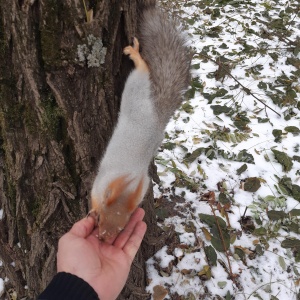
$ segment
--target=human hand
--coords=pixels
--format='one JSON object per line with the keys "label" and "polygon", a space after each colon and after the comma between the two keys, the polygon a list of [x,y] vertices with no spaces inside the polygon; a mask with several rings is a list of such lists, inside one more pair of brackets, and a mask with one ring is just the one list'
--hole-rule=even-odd
{"label": "human hand", "polygon": [[86,281],[97,293],[101,300],[111,300],[116,299],[126,282],[132,262],[139,248],[147,228],[146,224],[142,220],[145,213],[143,209],[138,208],[131,217],[129,222],[121,233],[117,237],[114,241],[104,242],[99,241],[97,234],[98,230],[94,228],[95,222],[92,217],[85,218],[74,224],[70,231],[60,238],[58,245],[57,262],[57,272],[67,272],[75,275]]}

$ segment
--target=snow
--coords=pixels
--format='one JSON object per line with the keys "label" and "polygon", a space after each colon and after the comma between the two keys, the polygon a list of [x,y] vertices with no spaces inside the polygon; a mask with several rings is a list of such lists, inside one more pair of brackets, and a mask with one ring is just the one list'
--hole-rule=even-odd
{"label": "snow", "polygon": [[166,253],[167,249],[167,247],[165,246],[155,254],[155,258],[159,261],[162,268],[167,268],[169,264],[175,257]]}
{"label": "snow", "polygon": [[[291,178],[292,184],[300,185],[300,163],[294,159],[292,169],[285,172],[282,165],[276,160],[272,148],[283,152],[291,158],[295,155],[299,156],[300,135],[285,131],[286,126],[294,126],[300,129],[299,107],[294,104],[277,105],[269,96],[275,86],[281,99],[285,97],[287,91],[283,80],[291,80],[290,86],[296,93],[296,103],[300,98],[300,77],[295,77],[296,67],[286,62],[290,58],[299,58],[286,50],[287,42],[268,27],[268,22],[281,18],[292,34],[287,38],[294,42],[300,35],[300,17],[296,13],[297,1],[270,1],[264,2],[257,0],[245,4],[241,2],[238,6],[225,5],[212,1],[210,10],[219,9],[221,15],[212,20],[210,13],[203,13],[203,7],[197,7],[197,1],[189,3],[182,0],[182,18],[194,20],[187,30],[190,35],[190,43],[195,53],[192,65],[200,64],[200,68],[192,69],[192,78],[198,77],[204,91],[196,89],[194,97],[187,102],[193,107],[193,112],[187,112],[181,107],[165,129],[168,134],[156,159],[156,163],[161,182],[154,187],[155,198],[184,195],[185,202],[191,209],[187,212],[181,209],[186,205],[179,202],[176,206],[180,214],[165,219],[160,225],[164,228],[173,228],[179,239],[178,245],[166,245],[151,258],[147,262],[148,285],[147,290],[151,295],[155,286],[160,285],[169,291],[165,299],[173,299],[175,294],[187,296],[192,294],[196,299],[213,299],[217,296],[237,299],[298,299],[299,288],[300,266],[291,249],[282,247],[281,242],[287,238],[300,239],[299,234],[285,229],[292,219],[274,223],[267,215],[270,210],[289,212],[293,209],[300,209],[299,202],[290,195],[284,195],[278,187],[278,180],[286,176]],[[199,201],[204,194],[210,191],[214,192],[217,201],[219,196],[219,182],[225,189],[225,193],[231,196],[231,204],[228,216],[232,232],[238,233],[234,242],[230,244],[227,258],[224,252],[216,251],[218,259],[216,265],[209,266],[212,276],[205,279],[200,275],[209,263],[203,248],[213,244],[205,236],[203,229],[210,230],[209,226],[199,218],[199,214],[213,215],[210,205],[204,200]],[[250,94],[245,93],[240,87],[234,88],[238,83],[227,75],[222,82],[209,74],[218,70],[218,66],[211,60],[203,61],[199,55],[206,45],[208,50],[207,55],[215,61],[221,55],[230,60],[231,68],[230,74],[234,77],[254,95],[271,108],[267,108]],[[244,112],[249,121],[247,131],[236,130],[232,115],[214,115],[211,105],[219,105],[232,108],[234,117],[237,112]],[[233,136],[237,132],[242,132],[246,138],[234,143],[233,140],[224,141],[213,137],[212,133],[220,131],[224,128],[228,128]],[[253,220],[256,229],[262,227],[266,229],[266,234],[258,235],[244,231],[241,225],[241,219],[244,214]],[[191,163],[185,163],[185,155],[201,147],[206,148],[212,146],[216,154],[211,160],[204,151]],[[221,155],[222,151],[237,155],[243,149],[253,156],[254,163],[226,159]],[[189,180],[199,184],[197,191],[192,191],[185,187],[176,185],[176,175],[179,171],[185,174]],[[251,177],[259,178],[261,186],[256,192],[249,192],[241,189],[241,182]],[[215,97],[209,104],[203,93],[211,95],[223,87],[228,93],[223,97]],[[208,35],[211,29],[220,25],[219,37],[212,37]],[[279,129],[283,132],[281,141],[275,141],[273,129]],[[235,253],[236,247],[241,247],[245,254],[244,261]],[[166,142],[176,143],[176,147],[171,150],[163,148]],[[264,30],[270,34],[273,38],[264,38],[257,34]],[[248,169],[242,173],[237,175],[237,171],[245,162]],[[227,259],[229,259],[234,279],[229,276]],[[195,228],[191,232],[185,228],[190,221]],[[215,213],[227,222],[224,216],[215,207]],[[294,8],[291,14],[282,16],[290,7]],[[244,43],[254,48],[250,51],[245,51]],[[277,53],[278,59],[274,60],[269,53]],[[291,118],[283,118],[292,110]],[[259,216],[262,226],[255,221]],[[257,246],[262,247],[262,254],[257,250]],[[254,51],[265,48],[266,52]],[[261,83],[266,84],[266,88],[261,88]],[[260,119],[269,119],[261,124]],[[225,42],[226,49],[220,47]]]}
{"label": "snow", "polygon": [[0,280],[0,298],[4,292],[4,281],[1,277]]}

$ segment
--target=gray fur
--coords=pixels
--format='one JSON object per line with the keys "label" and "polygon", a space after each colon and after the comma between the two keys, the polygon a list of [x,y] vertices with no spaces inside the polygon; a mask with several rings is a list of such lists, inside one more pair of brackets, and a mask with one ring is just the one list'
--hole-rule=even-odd
{"label": "gray fur", "polygon": [[159,10],[154,8],[145,11],[140,25],[140,34],[139,38],[142,49],[142,56],[150,68],[151,92],[153,101],[158,115],[161,128],[165,128],[170,118],[179,107],[183,99],[183,92],[188,88],[190,77],[190,65],[191,59],[189,51],[186,45],[186,39],[183,35],[177,23]]}
{"label": "gray fur", "polygon": [[120,113],[117,125],[100,164],[98,173],[93,186],[92,193],[92,197],[103,201],[105,192],[110,182],[117,178],[125,175],[129,176],[128,180],[133,180],[132,184],[129,186],[129,190],[125,192],[127,194],[135,189],[141,179],[145,180],[142,195],[143,197],[149,184],[148,171],[148,166],[155,152],[159,146],[158,141],[161,141],[163,137],[158,127],[158,120],[155,113],[153,103],[150,97],[150,87],[149,74],[135,69],[130,75],[127,80],[122,97]]}

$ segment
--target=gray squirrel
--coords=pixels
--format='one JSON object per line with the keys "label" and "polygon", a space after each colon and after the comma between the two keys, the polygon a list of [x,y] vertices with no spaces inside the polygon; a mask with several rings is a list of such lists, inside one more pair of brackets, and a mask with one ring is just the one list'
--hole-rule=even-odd
{"label": "gray squirrel", "polygon": [[[157,8],[144,10],[140,27],[139,40],[134,37],[133,46],[125,47],[124,52],[134,62],[135,68],[130,74],[126,82],[122,96],[119,116],[117,124],[105,153],[100,163],[98,173],[94,181],[91,194],[91,208],[90,212],[97,220],[99,227],[99,238],[104,241],[115,238],[127,223],[132,213],[142,201],[150,181],[148,174],[149,165],[164,137],[164,130],[170,118],[179,107],[183,99],[183,94],[188,87],[190,75],[190,54],[186,45],[186,41],[175,21],[170,19]],[[143,47],[142,58],[139,51],[139,41]]]}

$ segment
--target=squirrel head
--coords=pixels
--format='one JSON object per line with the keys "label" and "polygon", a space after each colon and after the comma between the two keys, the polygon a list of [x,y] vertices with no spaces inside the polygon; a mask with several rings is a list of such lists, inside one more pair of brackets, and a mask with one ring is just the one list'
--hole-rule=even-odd
{"label": "squirrel head", "polygon": [[92,195],[92,199],[91,203],[92,207],[91,211],[91,215],[96,218],[99,229],[99,240],[106,241],[115,238],[128,222],[131,215],[141,201],[143,186],[143,180],[142,178],[133,190],[133,180],[128,180],[128,176],[126,175],[118,177],[109,183],[103,195]]}

